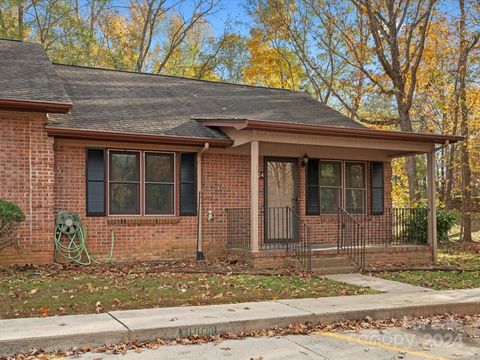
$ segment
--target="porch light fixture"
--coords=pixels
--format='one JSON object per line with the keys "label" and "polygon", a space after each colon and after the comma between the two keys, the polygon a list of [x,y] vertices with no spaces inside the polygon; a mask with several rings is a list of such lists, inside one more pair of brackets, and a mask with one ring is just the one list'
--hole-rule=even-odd
{"label": "porch light fixture", "polygon": [[306,153],[303,157],[302,161],[302,165],[303,167],[307,166],[309,159],[308,155]]}

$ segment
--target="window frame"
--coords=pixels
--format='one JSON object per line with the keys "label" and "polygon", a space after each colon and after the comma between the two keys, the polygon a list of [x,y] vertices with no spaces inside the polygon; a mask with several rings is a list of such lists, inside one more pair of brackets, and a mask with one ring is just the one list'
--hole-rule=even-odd
{"label": "window frame", "polygon": [[[113,149],[109,149],[108,152],[107,178],[108,182],[108,214],[114,216],[141,216],[142,212],[142,174],[142,170],[141,151],[135,150],[124,150],[126,149],[119,150]],[[128,184],[138,184],[138,213],[112,213],[111,208],[111,183]],[[130,182],[120,181],[112,181],[110,180],[112,157],[113,154],[123,154],[126,153],[135,153],[137,157],[138,163],[138,182],[128,181]]]}
{"label": "window frame", "polygon": [[[106,176],[106,208],[105,214],[109,217],[173,217],[177,216],[177,188],[178,184],[177,163],[177,153],[173,151],[149,150],[122,149],[114,148],[106,148],[106,158],[107,160],[105,172]],[[110,153],[121,153],[130,152],[139,153],[140,180],[139,209],[139,213],[133,214],[124,214],[112,213],[110,207],[110,171],[111,173],[110,164]],[[171,154],[173,158],[173,214],[146,214],[145,207],[145,153]]]}
{"label": "window frame", "polygon": [[[319,189],[319,215],[336,215],[338,211],[338,206],[334,212],[322,212],[322,200],[321,193],[322,188],[335,189],[339,190],[339,197],[340,197],[339,201],[340,205],[343,205],[344,191],[344,185],[343,172],[344,174],[343,166],[343,162],[340,160],[333,160],[319,159],[318,164],[319,164],[318,168],[319,176],[319,183],[318,187]],[[340,172],[339,176],[340,180],[340,186],[329,186],[321,184],[321,166],[322,162],[325,163],[340,163]]]}
{"label": "window frame", "polygon": [[[333,213],[322,213],[321,208],[321,190],[322,186],[320,185],[321,179],[321,165],[320,167],[321,162],[337,162],[341,163],[340,170],[341,171],[340,178],[341,182],[340,191],[340,204],[344,209],[346,206],[346,174],[346,163],[360,163],[364,164],[364,172],[365,186],[363,189],[365,194],[363,212],[354,214],[352,215],[365,215],[369,212],[367,207],[369,195],[369,183],[370,183],[368,175],[369,161],[357,160],[343,160],[339,159],[317,158],[312,158],[309,160],[314,160],[319,162],[318,171],[318,177],[319,183],[318,187],[319,191],[319,213],[309,213],[308,206],[307,207],[308,196],[307,192],[309,185],[308,186],[307,170],[305,170],[305,214],[308,216],[337,216],[337,212]],[[336,188],[338,187],[326,186],[326,188]],[[358,188],[348,188],[349,190],[353,189],[354,190]]]}
{"label": "window frame", "polygon": [[[347,202],[347,190],[360,190],[364,191],[363,212],[359,213],[352,213],[352,215],[363,215],[367,214],[367,199],[368,195],[367,191],[368,187],[368,182],[367,169],[368,165],[366,161],[344,160],[343,163],[344,170],[343,179],[344,182],[343,187],[344,199],[342,203],[343,206],[346,211],[351,212],[347,208],[346,204]],[[348,164],[364,164],[363,176],[364,175],[364,188],[354,188],[350,187],[348,189],[346,185],[347,183],[346,178],[347,174],[346,169]]]}
{"label": "window frame", "polygon": [[[141,196],[143,201],[142,212],[142,216],[152,217],[167,216],[176,216],[176,199],[177,195],[176,186],[177,182],[176,163],[176,152],[156,151],[144,150],[146,151],[142,151],[143,176],[142,183],[142,188],[143,190]],[[146,187],[147,183],[146,178],[146,158],[147,154],[153,154],[168,155],[172,158],[173,162],[173,183],[157,182],[147,182],[150,184],[164,184],[173,185],[173,193],[172,210],[173,210],[171,214],[147,214],[146,209]]]}

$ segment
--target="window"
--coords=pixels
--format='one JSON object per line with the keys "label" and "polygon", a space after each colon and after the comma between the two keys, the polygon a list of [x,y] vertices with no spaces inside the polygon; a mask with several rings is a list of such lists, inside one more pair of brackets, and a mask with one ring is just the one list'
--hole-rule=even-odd
{"label": "window", "polygon": [[328,161],[309,159],[307,167],[306,196],[306,211],[307,215],[325,214],[336,214],[340,206],[344,208],[349,212],[358,214],[365,213],[366,195],[366,164],[363,162],[356,162]]}
{"label": "window", "polygon": [[320,180],[320,214],[336,214],[338,208],[341,204],[341,162],[327,161],[320,161],[320,166],[319,170],[320,174],[319,178]]}
{"label": "window", "polygon": [[351,162],[345,162],[345,207],[348,212],[355,214],[361,214],[365,213],[365,182],[365,163]]}
{"label": "window", "polygon": [[[88,216],[104,216],[108,213],[112,215],[175,215],[175,154],[143,151],[92,149],[86,149],[86,211]],[[188,179],[192,178],[190,173]]]}
{"label": "window", "polygon": [[109,163],[109,194],[110,214],[140,214],[140,152],[127,152],[111,151]]}
{"label": "window", "polygon": [[372,215],[383,215],[384,201],[384,176],[383,163],[379,162],[374,162],[371,166],[371,197]]}
{"label": "window", "polygon": [[145,152],[145,214],[157,214],[162,215],[174,213],[174,154],[167,154],[153,153]]}
{"label": "window", "polygon": [[192,153],[182,153],[180,160],[180,215],[196,215],[197,209],[196,179],[196,154]]}
{"label": "window", "polygon": [[86,210],[87,216],[105,216],[105,149],[87,149],[86,154]]}

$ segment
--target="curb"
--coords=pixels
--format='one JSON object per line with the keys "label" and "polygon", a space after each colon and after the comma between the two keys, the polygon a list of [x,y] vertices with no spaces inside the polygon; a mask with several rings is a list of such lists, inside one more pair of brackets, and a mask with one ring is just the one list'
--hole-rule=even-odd
{"label": "curb", "polygon": [[206,336],[227,333],[247,332],[286,326],[296,323],[321,323],[325,324],[351,320],[361,320],[368,317],[379,320],[409,316],[424,316],[454,313],[461,315],[472,315],[480,312],[480,288],[470,290],[440,291],[433,293],[413,293],[347,296],[315,299],[297,299],[266,302],[232,304],[119,311],[93,315],[78,315],[44,318],[0,320],[0,355],[27,352],[35,348],[41,348],[47,351],[77,347],[87,344],[92,347],[110,343],[118,343],[133,340],[142,341],[160,338],[166,339],[190,337],[195,335]]}

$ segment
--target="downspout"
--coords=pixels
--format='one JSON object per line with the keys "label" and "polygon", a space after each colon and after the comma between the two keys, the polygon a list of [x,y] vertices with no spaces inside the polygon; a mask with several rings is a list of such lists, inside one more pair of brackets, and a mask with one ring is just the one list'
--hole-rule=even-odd
{"label": "downspout", "polygon": [[197,175],[197,243],[196,260],[204,260],[202,237],[202,201],[201,203],[202,197],[202,174],[201,170],[202,162],[202,156],[209,148],[209,144],[207,141],[202,149],[202,150],[197,153],[196,166],[197,172],[196,177]]}

